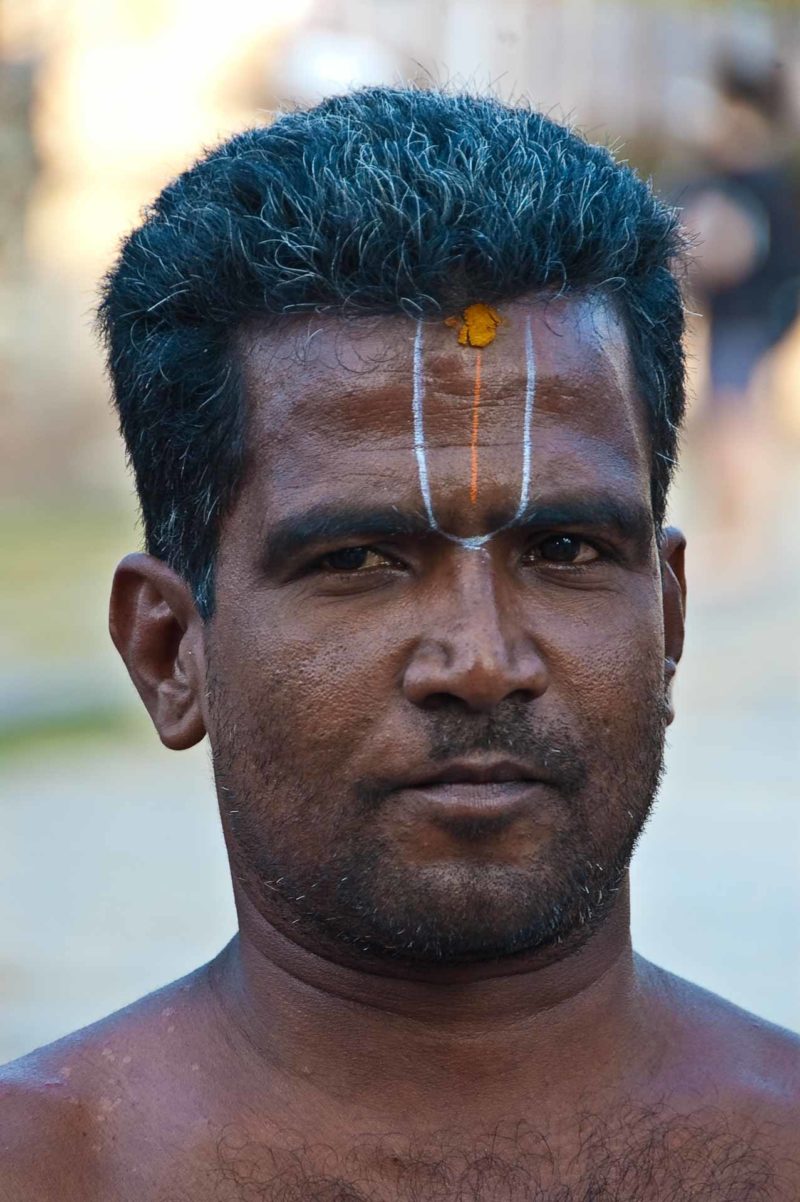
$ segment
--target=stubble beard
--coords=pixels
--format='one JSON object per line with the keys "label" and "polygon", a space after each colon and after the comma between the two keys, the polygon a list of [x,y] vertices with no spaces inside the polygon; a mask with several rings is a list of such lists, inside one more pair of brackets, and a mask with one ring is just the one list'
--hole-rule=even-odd
{"label": "stubble beard", "polygon": [[380,780],[361,780],[350,786],[346,804],[319,783],[335,779],[332,774],[297,771],[297,763],[314,766],[313,749],[296,748],[291,760],[286,753],[293,744],[290,730],[276,731],[273,711],[269,739],[240,713],[234,718],[220,687],[215,688],[213,762],[234,877],[260,914],[283,931],[323,952],[343,947],[362,958],[439,965],[481,962],[582,943],[602,925],[626,877],[632,853],[651,812],[662,776],[666,725],[666,700],[662,684],[631,708],[631,727],[599,761],[605,768],[599,772],[571,731],[560,725],[532,728],[525,708],[512,703],[491,715],[439,714],[430,729],[431,759],[447,759],[482,750],[550,765],[565,821],[541,853],[522,865],[487,864],[474,857],[441,864],[409,866],[380,831],[380,814],[393,798]]}

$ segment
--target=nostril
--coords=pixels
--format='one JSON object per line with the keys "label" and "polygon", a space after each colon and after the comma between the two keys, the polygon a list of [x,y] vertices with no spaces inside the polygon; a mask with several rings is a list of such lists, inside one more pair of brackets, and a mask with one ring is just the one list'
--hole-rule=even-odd
{"label": "nostril", "polygon": [[455,694],[444,691],[430,693],[418,702],[419,708],[429,711],[447,711],[462,714],[467,712],[472,708],[467,701]]}
{"label": "nostril", "polygon": [[540,696],[547,688],[547,670],[544,660],[532,647],[521,652],[501,644],[497,639],[489,646],[478,645],[473,641],[463,646],[455,647],[453,641],[416,648],[403,674],[403,689],[407,699],[419,707],[431,711],[453,706],[459,712],[489,712],[509,698],[526,703]]}

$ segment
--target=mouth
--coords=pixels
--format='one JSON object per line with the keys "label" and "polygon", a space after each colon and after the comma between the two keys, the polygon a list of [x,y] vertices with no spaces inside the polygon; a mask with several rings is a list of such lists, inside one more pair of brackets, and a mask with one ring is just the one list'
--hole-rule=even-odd
{"label": "mouth", "polygon": [[509,760],[465,760],[450,762],[435,770],[422,771],[397,784],[394,791],[404,794],[426,810],[436,811],[451,818],[487,817],[504,814],[508,817],[527,809],[550,783],[543,774],[532,766]]}
{"label": "mouth", "polygon": [[485,785],[494,784],[545,783],[544,775],[532,767],[513,760],[453,760],[435,770],[422,771],[404,780],[398,787],[405,788],[426,788],[444,785]]}

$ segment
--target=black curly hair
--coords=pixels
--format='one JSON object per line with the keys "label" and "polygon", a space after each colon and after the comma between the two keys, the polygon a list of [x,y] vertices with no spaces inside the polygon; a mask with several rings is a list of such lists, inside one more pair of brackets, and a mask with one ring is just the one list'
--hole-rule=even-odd
{"label": "black curly hair", "polygon": [[625,324],[651,431],[653,514],[661,526],[684,406],[683,305],[674,267],[683,250],[676,216],[631,169],[572,130],[526,107],[508,107],[494,98],[380,86],[329,99],[309,110],[287,113],[269,125],[247,130],[207,153],[163,190],[122,248],[118,261],[105,279],[99,315],[120,422],[136,480],[147,548],[188,580],[202,616],[213,614],[213,569],[221,519],[237,494],[244,462],[246,422],[233,339],[243,323],[257,315],[271,323],[304,311],[425,316],[452,312],[475,301],[495,302],[534,292],[603,291],[611,297]]}

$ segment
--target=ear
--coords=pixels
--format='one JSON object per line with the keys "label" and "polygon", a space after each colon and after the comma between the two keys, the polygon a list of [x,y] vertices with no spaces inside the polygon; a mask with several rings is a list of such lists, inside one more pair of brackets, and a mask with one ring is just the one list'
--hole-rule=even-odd
{"label": "ear", "polygon": [[199,742],[207,732],[201,703],[204,697],[206,672],[203,623],[187,583],[163,561],[143,552],[125,556],[116,569],[110,600],[109,627],[111,636],[164,744],[171,749],[186,749]]}
{"label": "ear", "polygon": [[659,552],[661,564],[662,594],[664,630],[664,666],[669,715],[668,722],[673,720],[672,690],[676,670],[683,651],[686,597],[686,587],[684,557],[686,543],[682,532],[672,526],[663,530],[659,543]]}

